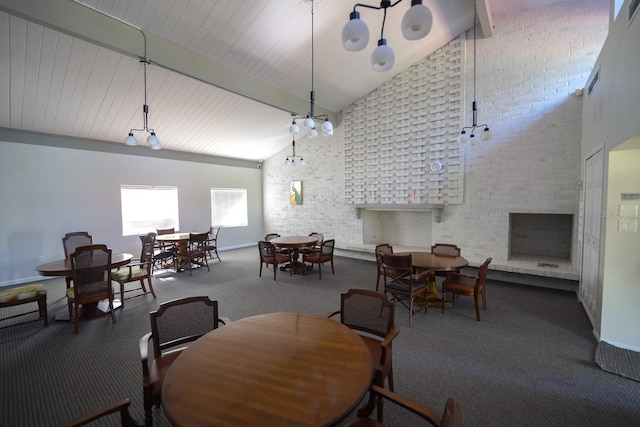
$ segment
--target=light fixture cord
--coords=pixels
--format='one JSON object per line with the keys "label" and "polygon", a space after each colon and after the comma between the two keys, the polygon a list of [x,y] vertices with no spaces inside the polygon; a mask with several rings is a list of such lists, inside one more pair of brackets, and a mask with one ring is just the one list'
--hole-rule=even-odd
{"label": "light fixture cord", "polygon": [[476,92],[476,60],[477,56],[476,49],[476,37],[477,15],[477,1],[474,1],[474,11],[473,34],[474,41],[473,48],[474,52],[473,67],[473,92],[472,115],[472,126],[475,128],[477,125],[477,115]]}
{"label": "light fixture cord", "polygon": [[314,109],[315,98],[314,85],[314,4],[313,0],[311,0],[311,25],[312,29],[311,46],[311,82],[310,105],[310,116],[313,120],[315,116]]}
{"label": "light fixture cord", "polygon": [[384,31],[384,27],[386,22],[387,9],[386,7],[382,10],[384,11],[383,16],[383,20],[381,30],[381,34],[380,39],[384,39],[384,34],[383,36]]}
{"label": "light fixture cord", "polygon": [[147,92],[147,72],[146,74],[147,66],[147,62],[146,57],[145,57],[142,62],[143,62],[143,69],[144,91],[144,98],[143,115],[144,129],[148,131],[148,115]]}

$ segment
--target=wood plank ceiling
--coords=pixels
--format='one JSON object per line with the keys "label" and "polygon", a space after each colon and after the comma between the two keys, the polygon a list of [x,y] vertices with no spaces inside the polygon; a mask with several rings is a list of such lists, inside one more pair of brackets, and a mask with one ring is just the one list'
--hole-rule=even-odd
{"label": "wood plank ceiling", "polygon": [[[384,34],[396,54],[396,65],[387,73],[376,73],[370,70],[369,56],[377,41],[383,14],[379,10],[359,9],[371,32],[368,48],[360,52],[347,52],[341,46],[340,35],[355,2],[340,0],[314,0],[313,69],[312,65],[311,2],[307,0],[48,0],[0,0],[0,127],[106,141],[122,145],[129,130],[143,126],[143,67],[139,60],[147,46],[147,103],[149,107],[149,127],[154,128],[164,149],[216,156],[253,160],[265,159],[292,143],[288,129],[291,111],[306,115],[313,81],[317,108],[334,114],[470,28],[473,22],[473,0],[425,0],[434,17],[433,29],[426,38],[415,42],[405,41],[400,32],[400,21],[410,4],[408,0],[388,11]],[[98,25],[114,19],[138,29],[128,40],[135,48],[110,46]],[[485,20],[491,20],[492,12],[539,6],[555,0],[485,0],[481,4]],[[39,6],[53,7],[53,12],[79,9],[91,19],[78,21],[78,16],[38,16]],[[173,50],[193,52],[195,56],[184,56],[169,63]],[[141,145],[145,145],[146,132],[136,134]]]}

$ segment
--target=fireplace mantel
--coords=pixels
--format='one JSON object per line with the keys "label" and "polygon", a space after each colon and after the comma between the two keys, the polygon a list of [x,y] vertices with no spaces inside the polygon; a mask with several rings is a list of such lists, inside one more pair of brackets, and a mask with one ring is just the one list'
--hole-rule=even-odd
{"label": "fireplace mantel", "polygon": [[441,212],[445,205],[443,204],[355,204],[356,214],[356,218],[360,219],[362,215],[362,210],[383,211],[395,211],[418,212],[433,212],[433,220],[437,223],[439,223],[441,219]]}

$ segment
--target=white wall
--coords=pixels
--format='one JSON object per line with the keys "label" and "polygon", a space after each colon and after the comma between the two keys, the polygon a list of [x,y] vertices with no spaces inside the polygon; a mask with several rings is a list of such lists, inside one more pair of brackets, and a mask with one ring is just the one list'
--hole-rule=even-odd
{"label": "white wall", "polygon": [[[476,97],[479,107],[479,123],[488,123],[495,137],[489,142],[466,147],[464,157],[464,198],[462,204],[448,204],[443,210],[441,223],[424,222],[423,226],[431,229],[423,246],[428,247],[435,241],[454,242],[463,248],[463,255],[473,263],[480,263],[490,255],[496,263],[506,263],[508,255],[509,212],[564,213],[577,215],[579,207],[581,99],[573,93],[584,86],[605,37],[608,23],[608,2],[601,0],[573,0],[543,8],[496,16],[494,37],[478,40]],[[286,168],[283,162],[290,149],[284,150],[266,161],[264,182],[265,228],[269,231],[296,234],[318,230],[335,237],[337,245],[363,242],[363,220],[356,218],[354,205],[358,200],[350,200],[345,191],[345,175],[352,176],[350,168],[359,167],[364,153],[345,149],[345,138],[356,138],[350,127],[362,128],[362,123],[349,123],[353,119],[370,123],[394,113],[395,88],[405,87],[400,82],[415,76],[428,76],[441,67],[440,59],[432,64],[430,56],[355,104],[368,106],[366,117],[346,113],[333,138],[301,139],[296,144],[297,154],[303,154],[307,165],[302,168]],[[441,134],[428,128],[424,135],[427,154],[416,153],[422,163],[394,161],[395,173],[419,184],[426,183],[420,195],[423,204],[433,200],[430,191],[441,191],[438,185],[430,185],[432,176],[426,170],[432,150],[441,151]],[[473,56],[465,60],[466,97],[461,103],[460,94],[453,91],[449,99],[451,115],[460,106],[466,111],[465,125],[471,124],[472,78]],[[293,178],[303,180],[305,200],[302,207],[289,207],[286,188]],[[365,166],[363,174],[375,181],[375,173],[395,152],[380,148],[378,161]],[[408,137],[405,132],[394,135],[400,145],[409,141],[418,151],[420,147],[420,132],[412,131]],[[427,92],[440,91],[442,87],[424,77]],[[424,126],[439,125],[431,121],[432,111],[426,110]],[[453,145],[456,135],[447,131],[447,145]],[[412,108],[425,102],[422,98],[415,98]],[[401,196],[407,199],[406,188],[400,183]],[[473,54],[471,41],[465,49],[467,55]],[[406,101],[401,97],[398,103],[403,109]],[[438,51],[432,58],[440,58]]]}
{"label": "white wall", "polygon": [[[615,20],[611,24],[608,36],[589,79],[599,70],[599,81],[591,94],[585,94],[583,106],[582,153],[583,158],[604,142],[605,154],[604,186],[605,190],[603,212],[616,212],[620,201],[620,192],[640,192],[638,179],[640,143],[640,122],[638,114],[640,110],[640,30],[640,14],[629,26],[627,22],[628,0],[626,0]],[[602,340],[618,346],[640,351],[640,335],[635,327],[640,321],[637,302],[640,285],[640,269],[637,255],[640,251],[640,233],[620,233],[617,228],[618,220],[615,215],[603,215],[602,223],[600,273],[598,286],[601,294],[596,304],[599,318],[595,320],[596,335]],[[611,152],[618,147],[623,147],[625,151]]]}
{"label": "white wall", "polygon": [[640,324],[640,311],[637,306],[640,299],[640,233],[619,230],[620,221],[635,221],[637,227],[639,220],[636,213],[634,217],[621,216],[619,210],[620,205],[640,206],[640,200],[630,201],[621,200],[621,193],[633,193],[640,194],[640,149],[633,150],[617,150],[609,153],[608,193],[606,211],[611,214],[606,216],[606,236],[603,280],[605,285],[602,300],[602,313],[607,315],[602,317],[600,337],[611,344],[640,351],[640,329],[634,326]]}
{"label": "white wall", "polygon": [[202,163],[91,151],[0,141],[0,219],[0,286],[41,279],[35,269],[42,259],[46,262],[64,257],[61,239],[67,231],[88,231],[96,242],[104,242],[115,251],[139,254],[141,244],[136,236],[122,237],[120,194],[120,184],[178,186],[180,228],[184,231],[208,231],[211,224],[210,187],[248,188],[250,227],[222,229],[219,236],[220,248],[241,246],[255,243],[263,234],[261,193],[262,189],[261,172],[258,168],[233,167]]}

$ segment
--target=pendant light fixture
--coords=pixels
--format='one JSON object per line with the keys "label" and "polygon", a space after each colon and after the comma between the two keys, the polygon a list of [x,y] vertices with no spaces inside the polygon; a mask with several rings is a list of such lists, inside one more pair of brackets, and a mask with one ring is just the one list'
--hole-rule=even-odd
{"label": "pendant light fixture", "polygon": [[293,151],[291,156],[287,156],[285,162],[286,166],[298,166],[296,165],[304,166],[305,164],[304,160],[302,156],[297,156],[295,150],[295,133],[293,136],[292,147]]}
{"label": "pendant light fixture", "polygon": [[290,133],[295,135],[300,133],[300,129],[296,122],[299,119],[304,119],[304,126],[309,129],[308,134],[308,138],[315,138],[318,136],[318,132],[316,128],[316,122],[321,123],[321,129],[324,136],[333,136],[333,125],[327,115],[320,115],[316,116],[314,112],[315,99],[314,82],[314,18],[314,5],[313,0],[310,0],[311,6],[311,81],[310,104],[310,109],[306,117],[301,116],[297,116],[297,113],[292,113],[293,118],[292,123],[289,128]]}
{"label": "pendant light fixture", "polygon": [[[477,12],[476,3],[474,0],[474,15],[473,38],[474,57],[473,70],[473,91],[472,114],[472,126],[463,127],[458,138],[458,142],[461,144],[471,141],[475,141],[475,137],[474,132],[479,128],[483,128],[480,138],[481,140],[486,141],[491,139],[491,133],[488,124],[477,124],[477,114],[476,91],[476,60],[477,56],[476,51],[476,38]],[[470,133],[466,133],[468,129]]]}
{"label": "pendant light fixture", "polygon": [[149,108],[147,104],[147,66],[149,62],[146,58],[146,40],[145,43],[145,57],[140,59],[140,61],[143,65],[144,69],[144,94],[143,117],[143,129],[131,129],[125,140],[125,144],[129,146],[136,146],[138,143],[132,131],[145,131],[151,133],[147,138],[147,142],[152,150],[161,150],[161,144],[155,133],[154,129],[149,127],[148,122],[148,116]]}
{"label": "pendant light fixture", "polygon": [[[384,28],[388,8],[392,8],[404,0],[399,0],[394,3],[388,0],[382,0],[379,7],[357,3],[350,14],[349,20],[342,30],[342,39],[343,47],[348,51],[360,51],[367,46],[369,39],[369,31],[367,25],[361,20],[356,8],[361,7],[379,10],[383,10],[384,13],[380,36],[376,47],[371,56],[371,64],[373,71],[382,72],[390,70],[394,66],[395,56],[393,49],[387,45],[387,41],[384,37]],[[411,6],[402,19],[401,27],[403,35],[407,40],[417,40],[426,36],[431,30],[433,19],[430,9],[422,4],[422,0],[411,0]]]}

